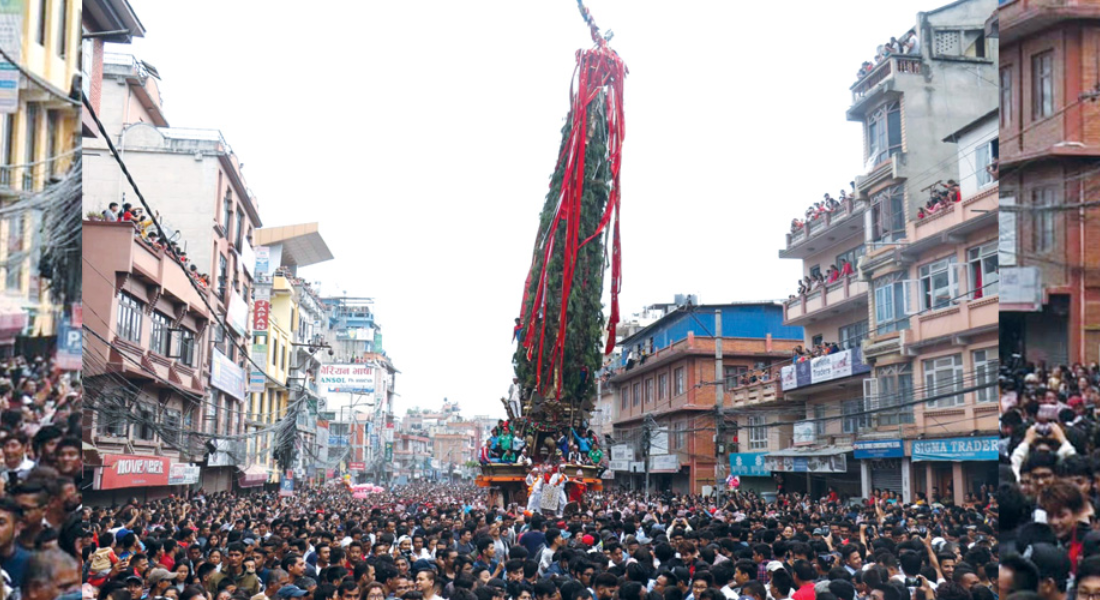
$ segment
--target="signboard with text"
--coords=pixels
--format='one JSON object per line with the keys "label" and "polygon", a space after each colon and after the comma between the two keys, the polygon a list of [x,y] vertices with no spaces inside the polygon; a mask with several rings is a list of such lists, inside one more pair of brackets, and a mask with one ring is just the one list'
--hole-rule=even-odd
{"label": "signboard with text", "polygon": [[860,441],[854,443],[854,459],[899,458],[904,457],[904,449],[902,440],[898,439]]}
{"label": "signboard with text", "polygon": [[993,461],[998,460],[998,437],[983,437],[952,438],[931,440],[916,440],[912,442],[911,454],[913,462],[926,461],[951,462],[976,461]]}
{"label": "signboard with text", "polygon": [[610,460],[614,461],[627,462],[635,460],[635,455],[634,448],[628,444],[619,444],[611,446]]}
{"label": "signboard with text", "polygon": [[770,471],[793,472],[807,472],[816,473],[837,472],[842,473],[847,471],[846,454],[841,454],[827,456],[812,456],[780,457],[769,455],[765,456],[765,468]]}
{"label": "signboard with text", "polygon": [[360,393],[364,394],[373,393],[375,389],[374,367],[363,364],[325,364],[320,367],[318,375],[318,385],[330,392],[345,393]]}
{"label": "signboard with text", "polygon": [[810,421],[794,422],[793,429],[793,445],[809,445],[814,443],[816,439],[815,423]]}
{"label": "signboard with text", "polygon": [[762,452],[758,453],[732,453],[729,455],[730,463],[730,475],[739,476],[771,476],[770,472],[765,466],[765,462],[764,458],[767,453]]}
{"label": "signboard with text", "polygon": [[870,373],[870,366],[863,362],[860,347],[850,349],[785,366],[781,370],[781,380],[784,391],[864,373]]}
{"label": "signboard with text", "polygon": [[650,472],[655,473],[677,473],[680,469],[680,465],[679,456],[675,454],[666,454],[662,455],[654,455],[650,456]]}
{"label": "signboard with text", "polygon": [[170,459],[166,457],[127,455],[104,455],[99,485],[96,489],[104,490],[137,487],[169,486]]}
{"label": "signboard with text", "polygon": [[270,301],[257,299],[253,304],[253,319],[252,328],[254,333],[265,331],[269,328],[269,319],[271,307]]}
{"label": "signboard with text", "polygon": [[168,485],[188,485],[198,483],[201,471],[201,467],[190,463],[172,463],[169,474]]}
{"label": "signboard with text", "polygon": [[245,400],[245,379],[244,370],[233,362],[215,347],[211,355],[211,367],[210,384],[220,390],[239,400]]}

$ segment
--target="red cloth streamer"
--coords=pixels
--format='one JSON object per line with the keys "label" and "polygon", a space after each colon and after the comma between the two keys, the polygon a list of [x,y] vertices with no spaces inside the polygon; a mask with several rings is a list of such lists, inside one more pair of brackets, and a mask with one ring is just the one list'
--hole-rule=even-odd
{"label": "red cloth streamer", "polygon": [[[611,262],[611,302],[605,355],[613,351],[619,315],[618,297],[621,290],[621,244],[619,220],[621,196],[620,175],[622,142],[625,132],[623,101],[623,84],[627,70],[622,60],[593,29],[593,37],[597,44],[597,48],[577,52],[577,69],[576,88],[571,91],[571,129],[559,160],[559,168],[564,162],[564,175],[557,209],[548,229],[543,233],[535,254],[542,253],[542,266],[530,315],[525,314],[535,262],[534,258],[526,281],[520,319],[524,332],[523,345],[530,361],[537,350],[536,371],[536,387],[545,395],[546,382],[542,380],[545,338],[547,287],[547,267],[555,249],[555,235],[560,224],[565,223],[562,252],[563,268],[558,332],[548,358],[555,399],[560,397],[568,318],[568,304],[580,249],[605,231],[608,225],[612,223]],[[600,97],[601,91],[607,120],[608,155],[612,179],[608,202],[596,230],[584,240],[580,239],[588,122],[588,106]],[[540,330],[537,341],[533,330],[537,324]]]}

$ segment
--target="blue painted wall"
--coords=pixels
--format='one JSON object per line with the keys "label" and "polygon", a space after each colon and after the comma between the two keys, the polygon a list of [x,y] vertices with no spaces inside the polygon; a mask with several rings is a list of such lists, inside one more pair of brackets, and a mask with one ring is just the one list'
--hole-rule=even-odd
{"label": "blue painted wall", "polygon": [[755,305],[731,305],[695,307],[693,313],[677,312],[666,316],[648,329],[624,341],[622,362],[624,366],[630,349],[641,343],[647,346],[650,337],[654,338],[654,347],[659,350],[685,339],[690,330],[698,337],[713,337],[715,325],[715,310],[720,308],[722,312],[722,328],[721,337],[732,337],[765,339],[769,332],[774,340],[803,340],[803,328],[783,325],[783,307],[778,305],[759,304]]}

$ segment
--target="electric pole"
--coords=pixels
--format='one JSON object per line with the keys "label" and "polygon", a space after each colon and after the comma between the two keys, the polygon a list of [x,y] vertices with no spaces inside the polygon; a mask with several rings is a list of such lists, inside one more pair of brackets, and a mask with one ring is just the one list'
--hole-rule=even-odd
{"label": "electric pole", "polygon": [[652,441],[652,436],[657,428],[655,419],[651,413],[646,415],[643,426],[643,448],[645,463],[645,502],[648,508],[649,502],[650,478],[650,461]]}
{"label": "electric pole", "polygon": [[[715,437],[714,442],[716,451],[724,446],[724,417],[723,413],[724,395],[724,368],[722,338],[722,316],[721,309],[715,309],[715,374],[716,388],[715,411]],[[716,452],[715,483],[716,504],[721,507],[723,477],[722,453]]]}

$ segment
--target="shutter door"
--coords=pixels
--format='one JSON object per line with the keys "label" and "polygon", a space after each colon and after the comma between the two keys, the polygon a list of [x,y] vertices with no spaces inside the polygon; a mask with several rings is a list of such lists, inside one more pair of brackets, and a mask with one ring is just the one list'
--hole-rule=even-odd
{"label": "shutter door", "polygon": [[872,461],[871,472],[871,487],[883,490],[887,490],[898,493],[902,493],[902,482],[901,463],[900,459],[885,459]]}

